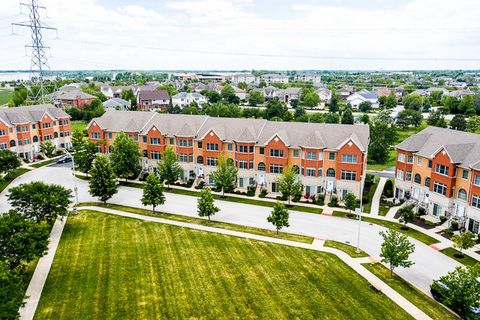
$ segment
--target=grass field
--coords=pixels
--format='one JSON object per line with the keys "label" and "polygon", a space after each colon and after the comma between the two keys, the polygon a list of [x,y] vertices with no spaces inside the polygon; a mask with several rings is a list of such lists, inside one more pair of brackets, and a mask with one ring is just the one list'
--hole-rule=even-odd
{"label": "grass field", "polygon": [[82,131],[87,128],[88,122],[89,121],[81,120],[74,120],[76,121],[71,121],[71,128],[72,132],[77,131]]}
{"label": "grass field", "polygon": [[0,106],[5,104],[9,101],[13,94],[13,90],[10,89],[0,88]]}
{"label": "grass field", "polygon": [[205,219],[175,214],[166,213],[157,211],[154,213],[150,210],[114,204],[105,204],[97,202],[91,203],[80,203],[78,207],[87,206],[94,206],[108,208],[137,214],[169,219],[172,220],[197,224],[202,225],[243,232],[289,240],[311,244],[313,241],[313,237],[306,236],[283,232],[280,232],[278,236],[275,231],[264,229],[228,223],[214,220],[215,216],[212,217],[210,221]]}
{"label": "grass field", "polygon": [[35,319],[287,319],[412,319],[403,310],[382,294],[375,291],[369,284],[333,255],[314,251],[255,241],[103,214],[89,211],[80,213],[68,220],[36,313]]}
{"label": "grass field", "polygon": [[379,171],[383,171],[391,167],[395,167],[396,163],[396,151],[394,150],[390,150],[389,153],[387,162],[384,164],[379,164],[372,161],[368,161],[367,164],[367,170]]}
{"label": "grass field", "polygon": [[[410,228],[407,230],[402,229],[402,224],[384,220],[368,217],[362,217],[362,221],[373,223],[391,229],[398,231],[418,240],[428,245],[430,245],[439,242],[434,238],[428,235],[414,229]],[[345,212],[338,211],[334,211],[332,216],[342,217],[352,219],[356,219],[356,217]]]}
{"label": "grass field", "polygon": [[380,263],[375,264],[363,264],[366,268],[403,296],[408,300],[414,304],[434,320],[439,320],[458,319],[457,317],[430,297],[414,287],[397,275],[390,277],[390,271]]}
{"label": "grass field", "polygon": [[463,258],[456,255],[460,255],[460,252],[454,248],[449,247],[442,250],[441,251],[441,252],[455,260],[467,266],[471,267],[475,265],[480,262],[477,260],[465,254],[463,254]]}
{"label": "grass field", "polygon": [[374,184],[372,184],[368,190],[364,190],[364,195],[367,191],[369,200],[364,206],[364,212],[369,213],[371,212],[372,200],[376,190],[380,180],[380,178],[376,176],[374,178]]}
{"label": "grass field", "polygon": [[19,168],[14,170],[9,174],[10,175],[4,177],[1,179],[0,180],[0,192],[2,192],[14,179],[23,174],[31,170],[24,168]]}
{"label": "grass field", "polygon": [[343,251],[349,255],[354,258],[368,257],[369,255],[363,251],[361,250],[357,254],[356,249],[357,248],[351,245],[336,241],[332,240],[326,240],[324,244],[325,247],[330,247],[338,249],[342,251]]}

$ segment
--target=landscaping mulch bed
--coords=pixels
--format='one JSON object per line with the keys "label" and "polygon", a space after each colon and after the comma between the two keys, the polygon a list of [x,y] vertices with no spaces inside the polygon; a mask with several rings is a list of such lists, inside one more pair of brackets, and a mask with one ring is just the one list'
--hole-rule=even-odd
{"label": "landscaping mulch bed", "polygon": [[442,232],[438,232],[436,233],[444,237],[445,237],[445,238],[450,240],[453,235],[453,233],[451,233],[444,231],[440,231]]}
{"label": "landscaping mulch bed", "polygon": [[440,224],[429,224],[424,220],[422,220],[418,218],[412,223],[414,224],[428,230],[431,229],[432,229],[439,225]]}

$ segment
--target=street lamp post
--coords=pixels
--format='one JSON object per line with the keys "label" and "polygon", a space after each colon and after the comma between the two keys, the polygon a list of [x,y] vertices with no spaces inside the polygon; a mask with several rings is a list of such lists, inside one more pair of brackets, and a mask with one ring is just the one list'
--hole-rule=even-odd
{"label": "street lamp post", "polygon": [[357,212],[358,216],[358,225],[357,238],[357,242],[356,253],[360,253],[360,238],[361,224],[362,210],[363,192],[363,183],[362,185],[363,176],[361,176],[360,183],[360,195],[359,193],[360,201],[360,209],[359,207]]}
{"label": "street lamp post", "polygon": [[74,184],[75,201],[75,205],[77,205],[79,203],[78,198],[78,189],[75,177],[75,167],[73,154],[72,156],[71,153],[67,151],[67,153],[72,159],[72,168],[71,168]]}

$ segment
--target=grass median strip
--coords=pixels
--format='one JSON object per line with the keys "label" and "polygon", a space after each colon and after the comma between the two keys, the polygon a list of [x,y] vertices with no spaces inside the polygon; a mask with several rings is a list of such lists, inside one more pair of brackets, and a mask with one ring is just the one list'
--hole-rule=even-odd
{"label": "grass median strip", "polygon": [[367,263],[362,265],[378,277],[405,298],[411,302],[433,319],[438,320],[458,319],[454,314],[430,297],[411,285],[406,281],[397,275],[390,277],[390,271],[386,267],[379,263],[373,264]]}
{"label": "grass median strip", "polygon": [[475,265],[480,262],[480,261],[477,260],[465,254],[461,254],[460,251],[456,250],[455,248],[449,247],[441,250],[439,250],[443,253],[453,259],[465,265],[466,266],[471,267]]}
{"label": "grass median strip", "polygon": [[48,160],[37,163],[32,164],[31,166],[35,168],[38,168],[49,165],[56,162],[60,157],[56,157]]}
{"label": "grass median strip", "polygon": [[34,319],[106,319],[326,319],[412,319],[412,317],[386,296],[373,290],[368,282],[334,255],[316,251],[229,236],[111,215],[86,210],[68,219]]}
{"label": "grass median strip", "polygon": [[355,247],[351,245],[344,243],[332,240],[326,240],[324,244],[325,247],[330,247],[338,249],[345,252],[346,253],[350,256],[354,258],[359,258],[366,257],[370,256],[368,254],[361,250],[357,253]]}
{"label": "grass median strip", "polygon": [[[370,213],[371,211],[372,202],[374,195],[379,183],[380,179],[380,178],[375,176],[374,178],[374,182],[373,184],[369,186],[368,193],[368,202],[363,206],[364,210],[366,213]],[[364,193],[365,195],[365,191],[364,189]]]}
{"label": "grass median strip", "polygon": [[[428,235],[414,229],[410,228],[404,230],[402,224],[390,221],[383,220],[370,217],[362,217],[362,221],[372,223],[394,230],[398,231],[426,244],[429,245],[440,242],[432,237]],[[334,211],[332,216],[347,218],[356,220],[356,216],[354,214],[350,214],[346,212]]]}
{"label": "grass median strip", "polygon": [[14,170],[13,170],[8,174],[2,178],[0,180],[0,192],[2,192],[13,180],[22,175],[30,171],[30,169],[24,168],[18,168]]}
{"label": "grass median strip", "polygon": [[173,214],[161,212],[152,213],[150,210],[114,204],[106,204],[94,202],[90,203],[80,203],[78,207],[87,206],[94,206],[112,209],[142,215],[157,217],[178,221],[219,228],[249,233],[259,235],[278,238],[286,240],[295,241],[309,244],[313,242],[313,237],[306,236],[282,232],[277,236],[275,231],[271,230],[239,225],[217,221],[211,220],[209,221],[204,219],[176,214]]}

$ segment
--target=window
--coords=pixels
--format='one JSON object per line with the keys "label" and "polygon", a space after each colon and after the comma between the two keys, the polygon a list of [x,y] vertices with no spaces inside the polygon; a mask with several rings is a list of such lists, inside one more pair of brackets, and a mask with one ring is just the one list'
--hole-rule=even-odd
{"label": "window", "polygon": [[5,136],[6,135],[6,131],[4,130],[0,130],[0,136]]}
{"label": "window", "polygon": [[7,143],[0,143],[0,150],[7,149]]}
{"label": "window", "polygon": [[278,164],[270,164],[270,173],[276,173],[281,174],[283,171],[283,166]]}
{"label": "window", "polygon": [[150,144],[153,145],[160,145],[160,138],[150,138]]}
{"label": "window", "polygon": [[207,158],[207,162],[206,165],[209,166],[217,166],[218,160],[217,158]]}
{"label": "window", "polygon": [[316,173],[316,169],[310,168],[306,168],[306,170],[305,175],[307,176],[314,177]]}
{"label": "window", "polygon": [[26,138],[25,140],[24,138],[24,145],[27,145],[31,143],[31,142],[30,138]]}
{"label": "window", "polygon": [[239,160],[238,165],[240,169],[248,169],[248,162],[245,160]]}
{"label": "window", "polygon": [[357,172],[353,171],[342,170],[341,173],[341,179],[343,180],[347,180],[351,181],[356,180],[356,173]]}
{"label": "window", "polygon": [[113,135],[110,131],[108,134],[108,139],[111,140],[112,140],[113,136]]}
{"label": "window", "polygon": [[422,165],[422,158],[418,157],[417,158],[417,165],[420,166]]}
{"label": "window", "polygon": [[42,123],[42,127],[43,129],[50,128],[51,127],[51,123],[49,122],[45,123]]}
{"label": "window", "polygon": [[136,142],[138,142],[138,135],[134,135],[133,140]]}
{"label": "window", "polygon": [[440,194],[445,196],[446,195],[447,187],[445,184],[439,183],[435,181],[433,187],[433,191]]}
{"label": "window", "polygon": [[200,150],[203,146],[201,141],[200,140],[197,144],[197,146]]}
{"label": "window", "polygon": [[219,150],[218,145],[218,144],[211,143],[207,143],[206,146],[206,150],[218,151]]}
{"label": "window", "polygon": [[398,153],[398,161],[401,162],[405,162],[405,155],[401,153]]}
{"label": "window", "polygon": [[62,126],[63,122],[62,120],[58,120],[59,127],[60,126]]}
{"label": "window", "polygon": [[203,164],[204,160],[202,156],[198,156],[197,159],[197,164]]}
{"label": "window", "polygon": [[283,157],[283,150],[275,149],[270,149],[270,157]]}
{"label": "window", "polygon": [[174,144],[174,138],[169,138],[169,144],[172,145]]}
{"label": "window", "polygon": [[259,149],[259,154],[264,155],[265,154],[264,149],[265,148],[261,147]]}
{"label": "window", "polygon": [[186,147],[187,145],[187,140],[183,139],[179,139],[178,141],[178,145],[182,147]]}
{"label": "window", "polygon": [[462,200],[466,201],[467,197],[467,193],[466,193],[465,189],[461,188],[463,189],[459,189],[457,196],[460,200]]}
{"label": "window", "polygon": [[254,162],[255,161],[251,160],[249,162],[249,169],[254,169]]}
{"label": "window", "polygon": [[440,164],[436,164],[435,171],[437,173],[444,175],[448,175],[448,169],[450,169],[446,166]]}
{"label": "window", "polygon": [[142,139],[143,143],[147,143],[147,136],[142,136]]}
{"label": "window", "polygon": [[156,160],[160,160],[161,158],[161,153],[157,151],[151,151],[150,154],[150,159]]}
{"label": "window", "polygon": [[239,148],[239,152],[244,153],[248,153],[248,146],[244,146],[240,145]]}
{"label": "window", "polygon": [[36,125],[34,124],[32,124],[32,129],[36,129]]}
{"label": "window", "polygon": [[187,162],[187,155],[185,154],[179,154],[179,162]]}
{"label": "window", "polygon": [[253,153],[254,151],[254,146],[252,145],[253,146],[249,146],[249,153]]}
{"label": "window", "polygon": [[408,155],[407,158],[407,163],[413,163],[413,156],[412,155]]}
{"label": "window", "polygon": [[415,174],[414,178],[414,182],[418,184],[421,184],[421,178],[420,174],[416,173],[418,174]]}
{"label": "window", "polygon": [[462,179],[468,179],[468,170],[464,169],[463,168],[462,175]]}
{"label": "window", "polygon": [[101,139],[101,137],[100,133],[96,132],[92,132],[92,139]]}
{"label": "window", "polygon": [[357,163],[358,157],[357,159],[357,155],[345,154],[343,155],[342,156],[342,162],[347,163]]}
{"label": "window", "polygon": [[405,180],[407,181],[411,181],[412,177],[412,173],[411,171],[407,171],[406,173]]}
{"label": "window", "polygon": [[188,157],[188,161],[189,163],[193,163],[193,158],[194,158],[193,154],[189,154]]}
{"label": "window", "polygon": [[299,155],[299,150],[293,150],[293,157],[298,157]]}
{"label": "window", "polygon": [[328,170],[327,168],[327,177],[334,177],[336,176],[335,171],[333,168],[329,168]]}
{"label": "window", "polygon": [[316,160],[317,156],[317,153],[315,152],[307,152],[306,155],[306,159],[309,160]]}
{"label": "window", "polygon": [[474,184],[476,185],[480,185],[480,175],[476,176],[475,176],[474,180]]}
{"label": "window", "polygon": [[468,230],[475,234],[478,234],[480,229],[480,222],[472,219],[472,218],[469,219]]}
{"label": "window", "polygon": [[227,147],[228,151],[232,151],[233,149],[233,144],[227,144]]}
{"label": "window", "polygon": [[397,169],[397,171],[396,178],[400,180],[403,180],[404,176],[404,174],[403,170]]}
{"label": "window", "polygon": [[318,169],[318,175],[319,177],[323,176],[323,169]]}
{"label": "window", "polygon": [[44,141],[51,140],[52,140],[52,135],[50,134],[46,134],[48,135],[44,135]]}
{"label": "window", "polygon": [[472,205],[473,207],[480,208],[480,197],[478,196],[472,196]]}
{"label": "window", "polygon": [[333,152],[329,152],[329,160],[335,160],[335,153]]}
{"label": "window", "polygon": [[426,187],[430,187],[431,180],[428,176],[426,179],[425,177],[425,181],[424,184]]}
{"label": "window", "polygon": [[188,140],[188,145],[189,147],[193,147],[193,140],[189,139],[191,140]]}
{"label": "window", "polygon": [[432,160],[428,160],[428,168],[432,168]]}
{"label": "window", "polygon": [[265,163],[261,162],[258,164],[258,171],[266,171],[266,168]]}

